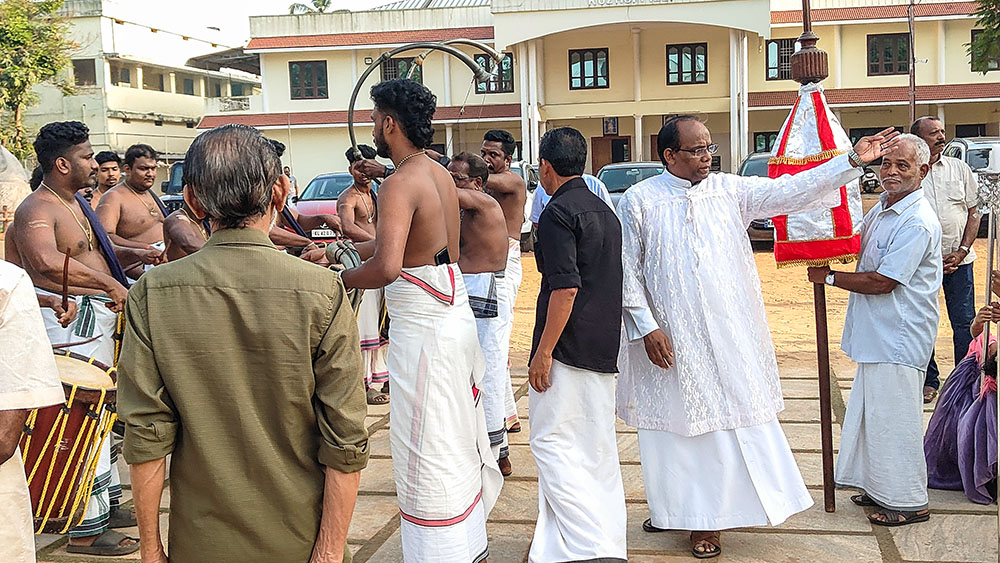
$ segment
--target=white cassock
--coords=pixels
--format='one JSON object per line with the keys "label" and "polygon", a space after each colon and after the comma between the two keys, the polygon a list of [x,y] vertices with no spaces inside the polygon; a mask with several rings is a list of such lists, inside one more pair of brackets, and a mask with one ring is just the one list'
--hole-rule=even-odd
{"label": "white cassock", "polygon": [[[619,363],[621,369],[617,390],[617,412],[626,423],[639,429],[640,457],[652,525],[663,529],[714,530],[779,523],[813,504],[776,417],[783,407],[778,370],[762,299],[760,283],[746,230],[753,219],[834,207],[841,201],[839,188],[860,175],[843,154],[814,169],[775,179],[714,173],[696,186],[667,172],[630,187],[617,209],[623,224],[623,298],[625,329]],[[649,362],[641,337],[660,327],[670,340],[675,356],[675,367],[665,371]]]}

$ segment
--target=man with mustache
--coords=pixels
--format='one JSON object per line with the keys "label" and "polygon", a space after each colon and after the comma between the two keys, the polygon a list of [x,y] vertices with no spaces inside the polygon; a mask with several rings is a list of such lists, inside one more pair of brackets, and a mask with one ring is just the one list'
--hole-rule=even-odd
{"label": "man with mustache", "polygon": [[[941,223],[942,233],[943,277],[942,283],[948,315],[953,333],[954,356],[956,365],[967,353],[971,339],[970,327],[975,314],[973,263],[976,257],[972,247],[978,233],[980,218],[976,215],[978,202],[977,183],[970,167],[960,159],[944,156],[942,152],[946,144],[944,123],[933,115],[916,119],[910,129],[910,133],[919,136],[930,148],[930,169],[921,184],[923,192]],[[934,400],[940,387],[938,367],[932,352],[923,389],[923,400],[925,404]]]}
{"label": "man with mustache", "polygon": [[90,200],[92,207],[96,210],[100,199],[105,193],[117,185],[121,179],[121,159],[114,151],[103,151],[94,156],[98,164],[97,183]]}
{"label": "man with mustache", "polygon": [[899,135],[898,149],[884,156],[879,172],[885,192],[861,223],[861,248],[855,272],[831,271],[829,267],[808,268],[808,281],[835,286],[850,292],[841,347],[858,365],[845,415],[835,475],[836,486],[861,490],[850,499],[857,505],[875,507],[869,522],[881,526],[900,526],[928,520],[927,466],[924,458],[922,393],[923,371],[931,356],[939,319],[938,294],[942,276],[942,228],[934,214],[933,201],[921,188],[921,181],[928,175],[930,152],[926,143],[914,134]]}

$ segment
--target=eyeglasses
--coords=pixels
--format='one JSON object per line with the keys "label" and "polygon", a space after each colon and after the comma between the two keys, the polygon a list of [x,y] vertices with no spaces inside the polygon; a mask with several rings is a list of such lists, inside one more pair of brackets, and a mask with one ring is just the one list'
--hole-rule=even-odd
{"label": "eyeglasses", "polygon": [[676,150],[690,153],[697,157],[700,157],[708,155],[713,155],[717,152],[718,148],[718,144],[710,144],[710,145],[693,149],[688,149],[680,148],[676,149]]}
{"label": "eyeglasses", "polygon": [[470,176],[462,176],[454,174],[451,174],[453,180],[457,182],[461,182],[466,181],[470,179]]}

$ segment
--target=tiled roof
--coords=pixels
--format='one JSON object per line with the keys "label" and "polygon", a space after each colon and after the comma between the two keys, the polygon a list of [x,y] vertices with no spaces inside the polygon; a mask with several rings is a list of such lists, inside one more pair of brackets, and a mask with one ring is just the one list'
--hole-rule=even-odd
{"label": "tiled roof", "polygon": [[[846,21],[907,18],[907,7],[904,3],[900,5],[874,6],[835,8],[812,9],[811,14],[813,23],[829,21]],[[914,9],[915,17],[934,17],[972,14],[976,8],[976,2],[951,2],[941,3],[917,4]],[[771,11],[771,24],[802,23],[802,10]]]}
{"label": "tiled roof", "polygon": [[[222,115],[205,116],[198,125],[198,129],[207,129],[231,123],[240,124],[256,127],[275,127],[309,125],[341,125],[347,123],[347,111],[316,111],[314,112],[302,112]],[[439,107],[433,117],[434,121],[512,118],[520,117],[520,104],[498,104],[494,105],[466,106],[464,109],[456,106]],[[355,117],[358,124],[371,124],[370,111],[357,111]]]}
{"label": "tiled roof", "polygon": [[350,33],[264,37],[252,38],[245,50],[255,50],[299,48],[340,47],[375,45],[391,45],[425,41],[439,41],[462,38],[478,40],[494,38],[494,30],[492,26],[402,31]]}
{"label": "tiled roof", "polygon": [[[916,102],[928,102],[942,100],[1000,98],[1000,83],[984,83],[980,84],[957,84],[926,86],[916,86]],[[824,92],[830,105],[857,104],[864,104],[907,101],[909,94],[908,86],[898,87],[829,89]],[[797,91],[783,91],[779,92],[751,92],[748,96],[749,107],[791,107],[797,97]]]}

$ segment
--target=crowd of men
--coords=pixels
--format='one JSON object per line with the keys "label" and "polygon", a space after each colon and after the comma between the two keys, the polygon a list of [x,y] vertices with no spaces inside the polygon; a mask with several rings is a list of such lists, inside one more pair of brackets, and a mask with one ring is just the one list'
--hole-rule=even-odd
{"label": "crowd of men", "polygon": [[[158,154],[147,144],[95,155],[83,123],[50,123],[38,133],[36,185],[5,237],[7,264],[0,265],[0,342],[17,334],[26,345],[1,349],[0,432],[0,489],[24,477],[16,444],[29,409],[64,400],[48,344],[84,341],[76,352],[119,367],[117,412],[124,423],[123,454],[130,467],[135,513],[121,510],[116,446],[102,446],[86,516],[70,534],[70,553],[118,556],[139,550],[145,563],[166,561],[158,514],[170,455],[170,559],[174,561],[351,561],[346,539],[369,446],[364,420],[369,405],[389,404],[391,450],[404,561],[479,562],[489,557],[486,522],[511,468],[506,434],[519,430],[510,379],[509,344],[521,272],[520,234],[526,195],[524,180],[510,168],[517,145],[508,131],[488,131],[479,154],[430,155],[436,99],[424,86],[409,80],[389,80],[371,88],[374,146],[346,151],[353,185],[340,195],[337,215],[305,216],[288,207],[295,182],[280,160],[285,147],[246,126],[228,125],[199,134],[184,157],[184,205],[170,214],[153,192]],[[569,126],[548,131],[540,141],[536,261],[541,276],[529,367],[530,446],[538,469],[539,513],[529,561],[626,561],[626,509],[615,435],[616,415],[637,429],[649,517],[641,526],[646,533],[688,530],[692,556],[705,559],[722,553],[721,530],[778,524],[813,504],[776,417],[783,406],[778,370],[746,227],[750,219],[829,208],[869,162],[881,159],[882,197],[861,226],[863,247],[855,273],[812,267],[807,277],[851,292],[842,347],[859,366],[845,419],[836,482],[862,492],[854,497],[875,525],[904,525],[929,519],[922,437],[922,406],[936,385],[930,377],[942,279],[955,332],[956,359],[966,354],[972,279],[970,245],[976,233],[974,186],[962,166],[941,156],[943,129],[935,118],[918,119],[907,136],[888,130],[860,140],[851,151],[800,174],[773,179],[708,173],[716,146],[707,127],[691,115],[667,120],[656,138],[665,173],[631,187],[614,211],[604,187],[586,174],[587,140]],[[0,545],[4,561],[33,561],[30,514],[23,493],[0,519]],[[351,241],[323,248],[306,235],[325,224]],[[60,303],[64,252],[68,252],[69,308]],[[119,314],[124,316],[119,359],[115,357]],[[111,529],[138,525],[138,539]]]}

